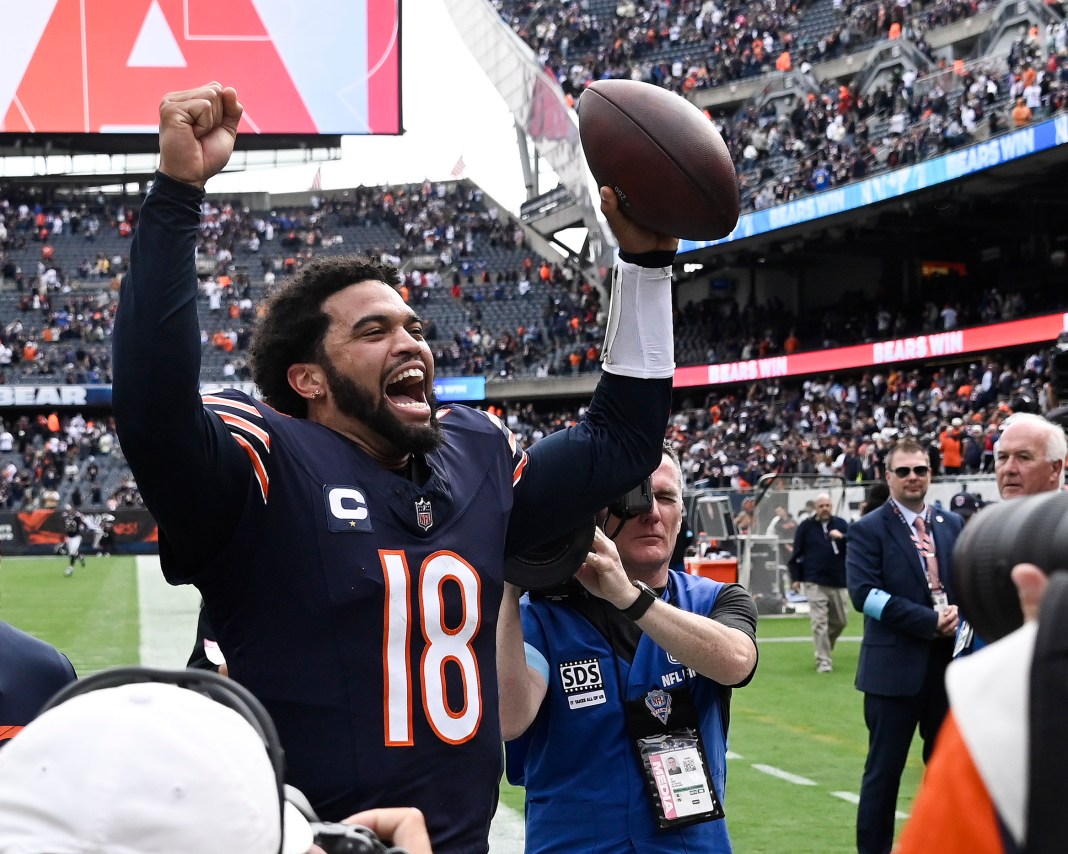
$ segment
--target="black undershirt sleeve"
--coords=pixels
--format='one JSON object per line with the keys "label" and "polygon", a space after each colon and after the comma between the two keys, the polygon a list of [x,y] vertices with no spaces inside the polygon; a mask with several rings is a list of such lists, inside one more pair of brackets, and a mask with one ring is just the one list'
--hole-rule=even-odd
{"label": "black undershirt sleeve", "polygon": [[531,446],[525,471],[514,492],[515,503],[510,519],[506,554],[515,554],[567,532],[649,476],[660,464],[665,430],[670,409],[671,379],[637,379],[603,372],[585,418],[578,424],[550,435]]}
{"label": "black undershirt sleeve", "polygon": [[199,394],[200,348],[195,251],[203,191],[158,173],[142,208],[131,246],[130,267],[122,285],[113,338],[113,406],[120,443],[146,505],[159,524],[160,548],[168,580],[178,583],[195,575],[207,558],[221,550],[229,538],[249,491],[252,471],[249,460],[219,420],[203,408]]}

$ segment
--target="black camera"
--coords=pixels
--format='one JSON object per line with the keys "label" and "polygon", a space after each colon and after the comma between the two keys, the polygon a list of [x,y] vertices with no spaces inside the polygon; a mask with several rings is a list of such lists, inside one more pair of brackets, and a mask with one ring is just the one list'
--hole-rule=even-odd
{"label": "black camera", "polygon": [[625,520],[651,511],[653,506],[653,499],[652,480],[650,475],[641,484],[625,493],[607,506],[611,514]]}
{"label": "black camera", "polygon": [[403,849],[387,847],[373,831],[363,826],[321,822],[310,822],[315,844],[323,849],[328,854],[404,854]]}
{"label": "black camera", "polygon": [[[564,595],[579,588],[573,577],[585,559],[593,543],[597,519],[590,517],[575,528],[555,538],[507,558],[504,564],[504,577],[506,581],[532,591],[539,591],[550,597]],[[618,534],[626,520],[651,511],[654,504],[651,475],[635,488],[627,492],[608,505],[608,510],[621,520],[612,537]]]}
{"label": "black camera", "polygon": [[1012,567],[1019,563],[1034,563],[1047,574],[1068,568],[1068,492],[1053,492],[1018,498],[987,507],[972,517],[958,539],[953,553],[952,570],[953,589],[963,615],[972,625],[977,635],[989,643],[1001,638],[1022,626],[1023,618],[1017,591],[1010,575]]}

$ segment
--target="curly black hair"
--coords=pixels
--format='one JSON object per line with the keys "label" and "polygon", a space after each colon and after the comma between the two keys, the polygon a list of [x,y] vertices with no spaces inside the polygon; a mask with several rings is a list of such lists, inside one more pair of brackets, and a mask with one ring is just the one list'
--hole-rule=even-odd
{"label": "curly black hair", "polygon": [[323,340],[331,320],[321,307],[329,297],[351,285],[363,281],[380,281],[396,288],[400,281],[396,268],[356,256],[343,256],[318,260],[303,268],[267,301],[264,312],[254,330],[250,350],[252,377],[267,404],[287,415],[303,418],[307,416],[307,402],[289,384],[287,373],[290,366],[302,362],[318,362],[324,359]]}

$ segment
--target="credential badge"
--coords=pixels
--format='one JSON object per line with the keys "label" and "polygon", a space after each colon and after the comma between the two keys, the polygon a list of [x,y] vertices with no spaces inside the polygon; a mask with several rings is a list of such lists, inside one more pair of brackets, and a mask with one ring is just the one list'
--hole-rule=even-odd
{"label": "credential badge", "polygon": [[433,524],[433,520],[431,504],[429,499],[421,498],[415,501],[415,506],[417,517],[417,524],[425,531],[429,529]]}
{"label": "credential badge", "polygon": [[651,714],[655,716],[662,724],[666,724],[671,712],[672,699],[670,694],[660,689],[655,689],[647,693],[645,700],[645,704]]}

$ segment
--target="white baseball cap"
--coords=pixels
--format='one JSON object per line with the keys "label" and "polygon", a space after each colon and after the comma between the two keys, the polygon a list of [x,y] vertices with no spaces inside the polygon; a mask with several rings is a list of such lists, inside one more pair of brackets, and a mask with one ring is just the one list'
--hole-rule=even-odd
{"label": "white baseball cap", "polygon": [[285,846],[282,842],[279,785],[263,738],[238,712],[195,691],[167,684],[143,682],[93,690],[73,697],[42,713],[0,751],[0,854],[225,854],[306,854],[313,843],[308,821],[287,803],[285,811]]}

